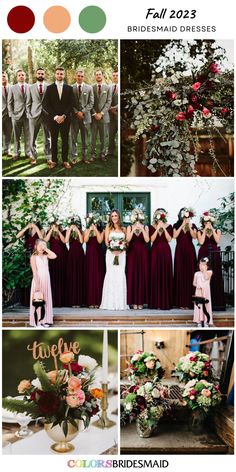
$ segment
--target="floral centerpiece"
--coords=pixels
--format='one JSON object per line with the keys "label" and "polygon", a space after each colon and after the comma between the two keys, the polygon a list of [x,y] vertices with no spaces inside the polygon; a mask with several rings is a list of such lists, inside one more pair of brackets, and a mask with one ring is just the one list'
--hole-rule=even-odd
{"label": "floral centerpiece", "polygon": [[122,396],[123,418],[125,413],[129,419],[129,422],[136,420],[137,424],[137,432],[142,437],[150,437],[157,426],[158,422],[166,411],[170,408],[168,401],[168,388],[160,383],[147,381],[142,385],[133,385],[123,390],[121,396]]}
{"label": "floral centerpiece", "polygon": [[203,428],[204,422],[211,409],[215,408],[221,403],[222,397],[219,386],[202,379],[202,380],[193,379],[188,382],[185,386],[182,396],[183,396],[183,405],[187,405],[192,412],[191,421],[191,429],[197,433],[202,432]]}
{"label": "floral centerpiece", "polygon": [[209,355],[200,352],[196,350],[195,352],[191,352],[186,355],[181,357],[176,367],[176,371],[179,375],[180,380],[185,382],[192,379],[207,379],[209,380],[212,376],[212,366]]}
{"label": "floral centerpiece", "polygon": [[129,379],[136,384],[148,380],[159,380],[163,377],[164,371],[159,360],[153,352],[147,352],[138,350],[132,357],[130,361],[130,364],[128,368],[129,372]]}
{"label": "floral centerpiece", "polygon": [[[111,233],[113,234],[109,236],[109,240],[108,249],[109,250],[112,252],[122,252],[126,250],[126,242],[124,238],[124,236],[122,236],[119,234]],[[119,254],[115,254],[113,262],[113,265],[119,265]]]}
{"label": "floral centerpiece", "polygon": [[[78,431],[79,420],[82,420],[86,429],[89,425],[91,417],[99,412],[99,402],[103,395],[102,390],[95,385],[95,370],[97,366],[96,361],[88,356],[80,356],[79,363],[74,361],[74,354],[71,352],[65,352],[59,356],[62,364],[62,369],[47,372],[43,365],[38,361],[33,366],[36,377],[34,380],[22,380],[18,386],[18,392],[24,395],[23,400],[9,398],[7,397],[3,399],[3,407],[11,412],[24,413],[30,415],[32,419],[43,418],[45,423],[45,428],[48,434],[52,433],[59,426],[62,430],[62,441],[65,442],[70,433],[72,426],[77,433]],[[66,452],[60,451],[55,447],[56,452]]]}

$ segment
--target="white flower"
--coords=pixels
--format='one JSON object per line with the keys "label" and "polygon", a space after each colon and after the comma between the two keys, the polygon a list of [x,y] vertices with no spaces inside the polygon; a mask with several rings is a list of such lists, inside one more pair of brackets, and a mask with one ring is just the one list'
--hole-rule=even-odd
{"label": "white flower", "polygon": [[190,212],[186,211],[184,216],[188,218],[189,217],[189,213]]}
{"label": "white flower", "polygon": [[161,217],[159,213],[156,215],[156,219],[158,220],[162,218]]}
{"label": "white flower", "polygon": [[145,391],[144,386],[142,386],[138,389],[137,394],[143,396],[145,395]]}
{"label": "white flower", "polygon": [[42,386],[41,383],[37,377],[36,379],[32,380],[31,383],[34,387],[40,390],[42,390]]}
{"label": "white flower", "polygon": [[185,390],[186,388],[190,388],[194,386],[195,386],[196,382],[196,380],[190,380],[185,386]]}
{"label": "white flower", "polygon": [[132,357],[131,362],[133,361],[136,361],[140,359],[141,355],[140,354],[136,354]]}
{"label": "white flower", "polygon": [[160,396],[160,391],[156,388],[154,388],[152,392],[153,399],[154,398],[159,398]]}
{"label": "white flower", "polygon": [[91,371],[96,368],[97,364],[97,361],[89,356],[81,355],[78,356],[78,361],[79,365],[83,366],[83,367],[89,371]]}
{"label": "white flower", "polygon": [[131,412],[133,408],[133,406],[131,402],[126,404],[125,403],[125,407],[126,411],[127,411]]}
{"label": "white flower", "polygon": [[144,388],[147,393],[151,391],[153,387],[152,382],[146,382],[144,386]]}
{"label": "white flower", "polygon": [[204,214],[203,219],[205,222],[209,220],[209,217],[205,215]]}

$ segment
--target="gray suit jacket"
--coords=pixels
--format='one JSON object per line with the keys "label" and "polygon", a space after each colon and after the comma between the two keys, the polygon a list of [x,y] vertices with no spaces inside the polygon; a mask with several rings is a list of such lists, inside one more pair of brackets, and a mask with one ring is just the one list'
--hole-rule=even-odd
{"label": "gray suit jacket", "polygon": [[24,96],[22,93],[20,88],[18,84],[14,84],[16,85],[11,86],[9,90],[8,97],[8,106],[9,116],[13,119],[17,121],[21,119],[26,110],[26,101],[28,90],[29,85],[25,83],[25,91]]}
{"label": "gray suit jacket", "polygon": [[26,110],[28,118],[37,118],[41,115],[43,111],[42,104],[43,99],[45,95],[46,90],[48,83],[44,82],[43,92],[42,97],[39,92],[37,83],[30,85],[29,86],[27,91]]}
{"label": "gray suit jacket", "polygon": [[112,96],[111,95],[111,89],[109,85],[103,84],[102,84],[101,88],[101,92],[100,96],[98,93],[98,89],[97,84],[93,84],[94,98],[94,106],[92,112],[92,114],[101,112],[105,115],[103,115],[103,119],[104,123],[109,123],[110,119],[109,114],[109,109],[111,105]]}
{"label": "gray suit jacket", "polygon": [[[8,114],[7,101],[7,97],[6,97],[4,88],[2,85],[2,118],[6,117]],[[9,85],[6,86],[7,90],[7,95],[8,97],[10,87]]]}
{"label": "gray suit jacket", "polygon": [[81,96],[79,99],[78,87],[77,83],[73,85],[73,87],[74,105],[73,110],[75,113],[81,110],[84,114],[84,118],[83,120],[84,124],[88,124],[92,122],[90,110],[91,111],[92,110],[94,103],[94,97],[93,90],[92,86],[83,83]]}
{"label": "gray suit jacket", "polygon": [[111,105],[112,108],[114,108],[114,107],[118,109],[118,87],[117,85],[116,93],[114,93],[114,84],[112,84],[111,86],[110,84],[112,98]]}

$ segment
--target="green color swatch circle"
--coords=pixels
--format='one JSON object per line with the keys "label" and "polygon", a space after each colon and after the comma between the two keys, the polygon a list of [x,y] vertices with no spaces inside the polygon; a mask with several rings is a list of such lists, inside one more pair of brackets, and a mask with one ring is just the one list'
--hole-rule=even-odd
{"label": "green color swatch circle", "polygon": [[104,27],[106,23],[106,17],[105,13],[100,7],[94,6],[88,6],[81,10],[79,17],[79,23],[81,28],[85,31],[89,33],[96,33],[102,30]]}

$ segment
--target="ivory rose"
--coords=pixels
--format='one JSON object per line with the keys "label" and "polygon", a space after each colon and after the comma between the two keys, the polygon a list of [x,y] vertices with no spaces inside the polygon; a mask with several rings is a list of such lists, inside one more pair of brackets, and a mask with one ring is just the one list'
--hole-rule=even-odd
{"label": "ivory rose", "polygon": [[31,384],[32,383],[28,380],[25,380],[25,379],[21,381],[18,386],[17,389],[19,393],[24,393],[30,388]]}
{"label": "ivory rose", "polygon": [[74,353],[72,352],[66,351],[68,352],[65,352],[61,354],[59,360],[60,358],[60,360],[63,364],[67,364],[71,363],[74,359]]}

